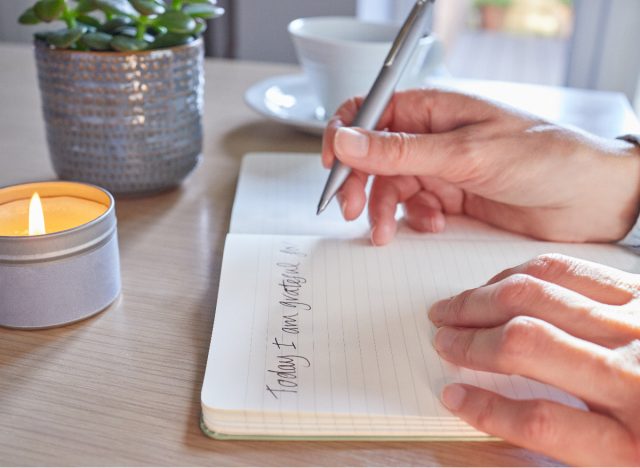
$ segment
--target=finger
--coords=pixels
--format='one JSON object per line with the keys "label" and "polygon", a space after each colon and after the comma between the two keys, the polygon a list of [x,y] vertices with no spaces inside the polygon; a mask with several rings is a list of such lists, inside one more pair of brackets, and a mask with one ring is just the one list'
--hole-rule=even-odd
{"label": "finger", "polygon": [[436,196],[442,206],[442,211],[447,214],[461,214],[463,211],[463,206],[465,195],[464,191],[459,187],[436,177],[430,177],[419,177],[419,181],[426,191],[431,193]]}
{"label": "finger", "polygon": [[504,115],[514,111],[510,111],[503,105],[496,105],[487,100],[457,92],[452,92],[441,89],[426,89],[422,88],[395,93],[388,106],[382,121],[383,125],[377,128],[388,128],[392,131],[403,131],[413,133],[437,133],[448,132],[469,125],[490,120],[500,115]]}
{"label": "finger", "polygon": [[335,134],[339,128],[349,125],[355,117],[357,111],[361,104],[361,100],[358,98],[352,98],[341,105],[334,116],[329,121],[323,134],[322,157],[322,163],[325,168],[330,168],[332,165],[335,158],[334,145]]}
{"label": "finger", "polygon": [[[387,128],[392,132],[376,132],[333,126],[327,137],[333,141],[331,157],[335,156],[349,166],[371,174],[392,175],[435,175],[456,183],[481,175],[486,179],[491,165],[489,159],[478,157],[486,153],[487,139],[490,144],[492,140],[491,132],[481,125],[501,116],[509,118],[509,110],[484,100],[457,93],[423,89],[397,93],[392,98],[377,126],[380,130]],[[351,121],[355,103],[347,103],[336,113],[339,119]],[[512,121],[520,121],[522,116],[513,116]]]}
{"label": "finger", "polygon": [[398,204],[400,204],[420,190],[420,186],[417,180],[412,177],[377,177],[374,181],[371,188],[369,203],[369,215],[371,227],[371,240],[374,245],[385,245],[393,239],[397,229],[396,212]]}
{"label": "finger", "polygon": [[544,221],[536,219],[534,211],[521,207],[507,204],[490,200],[472,193],[466,191],[463,210],[466,214],[474,218],[497,227],[513,232],[541,239],[545,239],[544,235],[537,236],[535,235],[539,230],[538,225]]}
{"label": "finger", "polygon": [[454,364],[478,370],[520,375],[553,385],[579,397],[589,403],[611,408],[612,402],[629,402],[628,379],[616,369],[614,351],[575,337],[545,322],[534,318],[520,316],[499,327],[484,329],[460,329],[445,327],[439,328],[434,340],[434,346],[441,356]]}
{"label": "finger", "polygon": [[633,428],[640,440],[640,406],[637,397],[640,386],[640,339],[636,339],[614,350],[616,367],[620,369],[623,378],[626,382],[632,399],[616,402],[615,414],[617,418],[627,426]]}
{"label": "finger", "polygon": [[532,450],[540,452],[572,465],[591,465],[610,466],[615,465],[636,466],[640,461],[633,437],[621,424],[613,419],[597,413],[583,411],[545,400],[512,400],[488,391],[467,385],[455,384],[445,387],[442,396],[443,403],[451,412],[479,430],[499,437],[507,441]]}
{"label": "finger", "polygon": [[448,133],[442,134],[418,134],[399,132],[369,131],[358,128],[349,128],[341,127],[336,130],[333,145],[334,154],[342,162],[348,166],[371,174],[392,176],[399,175],[429,175],[438,176],[453,182],[459,182],[471,177],[470,169],[474,167],[467,157],[455,152],[455,137]]}
{"label": "finger", "polygon": [[[334,115],[329,121],[323,134],[322,159],[323,167],[330,168],[335,158],[334,145],[335,134],[339,128],[350,126],[356,116],[359,109],[362,105],[363,97],[354,97],[341,104]],[[385,128],[389,122],[390,118],[390,112],[388,108],[378,122],[378,128]]]}
{"label": "finger", "polygon": [[358,171],[352,171],[337,194],[337,198],[340,205],[343,216],[347,221],[355,220],[363,211],[366,204],[366,193],[367,175]]}
{"label": "finger", "polygon": [[329,170],[335,161],[334,140],[336,131],[341,127],[345,125],[343,121],[337,116],[333,116],[330,120],[327,125],[323,134],[323,139],[321,156],[322,166]]}
{"label": "finger", "polygon": [[419,232],[443,232],[445,225],[445,219],[442,206],[440,202],[436,196],[426,191],[421,191],[411,197],[404,203],[405,213],[405,218],[410,227]]}
{"label": "finger", "polygon": [[450,299],[439,301],[432,306],[429,312],[430,319],[438,326],[475,327],[493,327],[501,325],[518,316],[529,316],[543,320],[577,337],[611,348],[622,346],[640,335],[640,322],[629,320],[628,316],[567,288],[524,274],[515,274],[498,281],[479,288],[468,290]]}
{"label": "finger", "polygon": [[607,266],[588,261],[559,254],[546,254],[537,257],[525,263],[503,271],[489,280],[488,284],[496,283],[511,275],[518,274],[526,274],[559,285],[577,292],[596,301],[613,305],[625,305],[637,295],[636,281],[634,276],[626,272]]}

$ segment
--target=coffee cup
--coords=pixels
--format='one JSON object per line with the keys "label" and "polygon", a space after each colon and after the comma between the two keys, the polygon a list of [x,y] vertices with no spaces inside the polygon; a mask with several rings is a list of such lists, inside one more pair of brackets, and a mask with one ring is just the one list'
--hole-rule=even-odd
{"label": "coffee cup", "polygon": [[[378,74],[396,36],[399,29],[399,25],[366,22],[350,17],[310,17],[293,20],[288,26],[297,54],[311,89],[316,95],[323,108],[325,117],[331,116],[342,102],[351,97],[366,95]],[[427,36],[420,39],[396,87],[399,90],[422,86],[427,76],[437,71],[442,66],[443,52],[442,43],[431,36]]]}

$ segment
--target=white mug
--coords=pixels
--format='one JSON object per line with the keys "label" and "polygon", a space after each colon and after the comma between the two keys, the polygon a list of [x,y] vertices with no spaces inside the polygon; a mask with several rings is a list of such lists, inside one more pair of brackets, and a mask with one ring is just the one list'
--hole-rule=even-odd
{"label": "white mug", "polygon": [[[399,29],[399,25],[364,22],[352,17],[310,17],[293,20],[288,26],[288,30],[293,40],[297,55],[311,88],[316,94],[323,108],[326,117],[331,116],[342,102],[353,96],[363,96],[368,92],[380,70],[393,41]],[[396,88],[400,90],[423,85],[426,77],[435,71],[442,64],[443,48],[440,41],[429,36],[421,39],[408,63]]]}

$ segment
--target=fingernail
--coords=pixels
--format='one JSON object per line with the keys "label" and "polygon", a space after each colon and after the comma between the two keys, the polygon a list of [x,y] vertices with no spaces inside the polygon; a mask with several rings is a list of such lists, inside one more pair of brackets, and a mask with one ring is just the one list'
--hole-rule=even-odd
{"label": "fingernail", "polygon": [[347,203],[347,201],[345,200],[341,200],[340,203],[340,205],[343,217],[346,219]]}
{"label": "fingernail", "polygon": [[439,353],[443,353],[447,354],[451,348],[457,335],[457,331],[455,329],[448,327],[441,327],[436,333],[434,340],[434,346]]}
{"label": "fingernail", "polygon": [[452,411],[456,411],[460,409],[464,402],[466,395],[466,389],[462,385],[456,384],[452,384],[445,387],[442,392],[441,396],[441,400],[444,406],[448,409]]}
{"label": "fingernail", "polygon": [[346,127],[342,127],[338,129],[334,138],[334,148],[339,155],[358,158],[363,158],[367,155],[369,147],[369,140],[368,136],[354,129]]}
{"label": "fingernail", "polygon": [[372,243],[377,246],[381,246],[387,244],[392,240],[395,233],[395,229],[393,225],[383,222],[382,223],[376,224],[373,228],[371,234]]}
{"label": "fingernail", "polygon": [[433,323],[437,325],[443,321],[444,311],[445,307],[444,306],[445,301],[438,301],[432,305],[428,313],[428,317]]}
{"label": "fingernail", "polygon": [[436,233],[442,232],[444,229],[444,218],[437,216],[435,216],[430,218],[431,232]]}

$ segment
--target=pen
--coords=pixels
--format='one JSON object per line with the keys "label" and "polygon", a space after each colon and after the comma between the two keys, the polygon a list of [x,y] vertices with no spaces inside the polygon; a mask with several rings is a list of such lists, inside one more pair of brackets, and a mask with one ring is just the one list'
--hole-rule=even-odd
{"label": "pen", "polygon": [[[351,126],[363,128],[367,130],[374,130],[394,91],[395,87],[413,51],[422,35],[428,8],[435,0],[417,0],[397,35],[378,75],[371,89],[367,95]],[[318,205],[317,215],[324,211],[337,192],[350,174],[351,169],[336,159],[333,164]]]}

